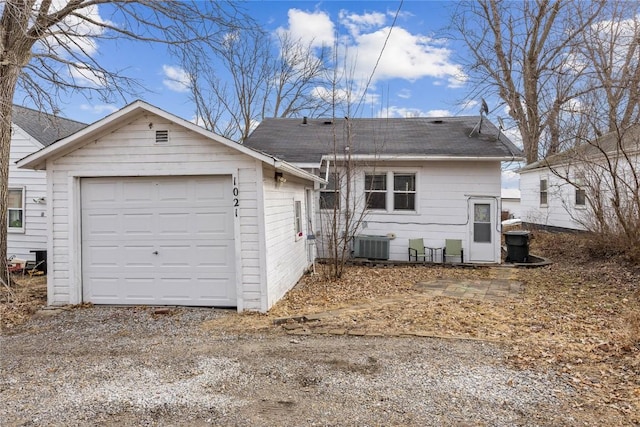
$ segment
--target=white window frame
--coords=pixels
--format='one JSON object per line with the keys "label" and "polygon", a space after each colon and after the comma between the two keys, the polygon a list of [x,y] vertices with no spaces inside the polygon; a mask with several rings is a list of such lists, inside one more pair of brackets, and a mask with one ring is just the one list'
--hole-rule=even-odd
{"label": "white window frame", "polygon": [[[328,175],[328,183],[325,188],[320,190],[319,201],[320,209],[324,211],[331,211],[336,210],[340,211],[341,205],[341,178],[339,172],[330,171]],[[323,194],[332,194],[334,198],[334,206],[326,207],[323,201]]]}
{"label": "white window frame", "polygon": [[[374,172],[364,172],[364,199],[365,209],[369,211],[378,212],[388,212],[389,208],[389,199],[388,195],[389,191],[389,176],[388,172],[372,171]],[[383,194],[384,196],[385,206],[382,208],[370,208],[366,205],[368,205],[369,193],[374,194]],[[384,182],[385,186],[384,190],[371,189],[367,190],[367,182],[370,181],[367,177],[371,177],[384,176]]]}
{"label": "white window frame", "polygon": [[[376,213],[401,214],[414,214],[418,213],[419,175],[418,171],[414,170],[405,170],[399,169],[377,171],[364,171],[363,193],[365,200],[365,208],[367,212]],[[395,191],[395,175],[414,175],[414,190],[408,191]],[[370,209],[366,207],[366,200],[369,192],[385,193],[385,209]],[[396,209],[395,204],[395,194],[407,194],[413,194],[414,200],[414,210],[404,209]],[[386,179],[386,185],[385,190],[366,190],[366,185],[367,177],[372,175],[384,175]]]}
{"label": "white window frame", "polygon": [[[9,191],[21,191],[21,208],[11,208],[9,205],[7,208],[7,231],[10,233],[25,233],[26,211],[26,187],[9,187]],[[9,220],[11,211],[15,211],[17,210],[21,211],[21,227],[12,227]]]}
{"label": "white window frame", "polygon": [[[574,207],[578,209],[586,209],[586,190],[584,186],[583,179],[580,177],[576,177],[573,184],[574,188]],[[579,192],[582,192],[583,195],[582,198],[583,203],[578,204]]]}
{"label": "white window frame", "polygon": [[303,228],[302,213],[302,202],[295,199],[294,204],[294,224],[295,236],[296,240],[302,239],[304,235],[302,228]]}
{"label": "white window frame", "polygon": [[[545,177],[541,177],[539,181],[539,206],[542,207],[547,207],[548,205],[549,193],[549,182],[547,178]],[[543,203],[542,198],[543,193],[545,196],[545,200]],[[545,182],[545,187],[543,192],[543,187],[542,183]]]}

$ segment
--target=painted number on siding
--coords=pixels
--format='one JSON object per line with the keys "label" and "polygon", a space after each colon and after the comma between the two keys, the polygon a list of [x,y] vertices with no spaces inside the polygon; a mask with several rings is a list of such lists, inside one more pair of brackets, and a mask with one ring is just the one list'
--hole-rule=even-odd
{"label": "painted number on siding", "polygon": [[233,179],[233,191],[232,189],[233,195],[233,204],[236,218],[237,216],[238,218],[238,213],[239,201],[238,197],[239,193],[239,190],[237,186],[237,180],[235,176]]}

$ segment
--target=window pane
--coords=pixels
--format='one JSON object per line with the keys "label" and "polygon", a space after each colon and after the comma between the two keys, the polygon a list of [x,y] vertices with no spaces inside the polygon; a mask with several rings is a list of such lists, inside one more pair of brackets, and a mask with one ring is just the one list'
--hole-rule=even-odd
{"label": "window pane", "polygon": [[575,194],[576,201],[576,205],[580,206],[584,206],[586,203],[586,191],[583,189],[576,189]]}
{"label": "window pane", "polygon": [[483,243],[491,242],[491,223],[474,223],[474,242],[478,242]]}
{"label": "window pane", "polygon": [[22,209],[22,190],[14,190],[10,189],[8,193],[8,208],[18,209]]}
{"label": "window pane", "polygon": [[386,190],[386,174],[382,174],[380,175],[365,175],[365,190]]}
{"label": "window pane", "polygon": [[394,210],[415,210],[415,193],[394,193]]}
{"label": "window pane", "polygon": [[540,204],[546,205],[547,203],[547,193],[545,192],[541,192],[540,195]]}
{"label": "window pane", "polygon": [[491,221],[490,208],[490,204],[474,204],[474,222],[481,222],[485,223]]}
{"label": "window pane", "polygon": [[366,205],[367,209],[386,209],[386,193],[382,192],[383,193],[374,192],[372,193],[366,193],[367,199]]}
{"label": "window pane", "polygon": [[9,224],[9,228],[21,228],[23,227],[22,218],[22,211],[20,210],[9,210],[8,212]]}
{"label": "window pane", "polygon": [[339,209],[339,202],[338,204],[339,197],[339,193],[332,191],[320,191],[320,208],[323,209],[335,209],[333,208]]}
{"label": "window pane", "polygon": [[415,191],[415,174],[401,175],[396,174],[394,177],[394,191]]}
{"label": "window pane", "polygon": [[547,180],[545,179],[541,180],[540,181],[540,191],[546,191],[547,189]]}

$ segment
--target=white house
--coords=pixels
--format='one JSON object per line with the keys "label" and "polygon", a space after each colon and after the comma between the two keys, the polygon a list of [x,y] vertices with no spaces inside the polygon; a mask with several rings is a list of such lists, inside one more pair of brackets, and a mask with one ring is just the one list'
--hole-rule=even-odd
{"label": "white house", "polygon": [[358,230],[349,230],[354,236],[354,256],[359,257],[398,260],[408,260],[409,239],[422,238],[426,247],[435,248],[430,259],[440,262],[446,239],[461,240],[464,251],[464,262],[481,263],[500,263],[500,231],[501,162],[522,159],[522,152],[491,123],[478,117],[448,117],[444,118],[338,119],[265,119],[243,144],[270,153],[328,179],[330,185],[320,192],[320,220],[316,231],[321,249],[334,207],[339,207],[341,219],[347,205],[352,209],[357,217],[363,215]]}
{"label": "white house", "polygon": [[521,219],[521,199],[520,190],[512,188],[507,189],[503,188],[501,191],[502,211],[508,213],[509,218]]}
{"label": "white house", "polygon": [[228,306],[243,310],[266,311],[296,283],[312,262],[306,237],[314,223],[306,220],[313,211],[313,192],[323,180],[288,163],[233,142],[144,102],[136,101],[96,123],[21,160],[18,167],[47,171],[47,214],[51,238],[48,243],[48,304],[53,305],[87,303],[102,304]]}
{"label": "white house", "polygon": [[43,113],[36,110],[14,105],[12,116],[8,189],[9,193],[8,208],[7,255],[26,260],[35,260],[34,251],[46,250],[47,246],[46,183],[46,172],[20,169],[14,164],[24,157],[49,145],[55,141],[83,128],[86,124]]}
{"label": "white house", "polygon": [[640,171],[640,126],[636,125],[619,132],[611,132],[574,148],[530,164],[520,170],[520,180],[522,219],[524,223],[553,228],[580,230],[599,228],[597,217],[615,228],[617,214],[637,217],[639,208],[637,204],[640,196],[640,182],[638,178]]}

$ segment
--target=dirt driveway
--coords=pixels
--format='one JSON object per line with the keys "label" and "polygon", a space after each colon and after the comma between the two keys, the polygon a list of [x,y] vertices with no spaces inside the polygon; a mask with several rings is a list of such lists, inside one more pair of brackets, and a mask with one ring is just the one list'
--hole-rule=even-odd
{"label": "dirt driveway", "polygon": [[230,425],[273,426],[314,425],[333,426],[392,425],[482,425],[503,426],[526,425],[597,425],[575,404],[576,390],[558,373],[514,369],[505,364],[505,355],[500,345],[469,340],[336,336],[291,336],[277,330],[264,334],[238,334],[214,333],[200,326],[232,314],[208,309],[174,309],[170,314],[158,315],[152,309],[95,307],[71,309],[54,316],[39,316],[0,338],[2,373],[0,384],[0,417],[5,425]]}

